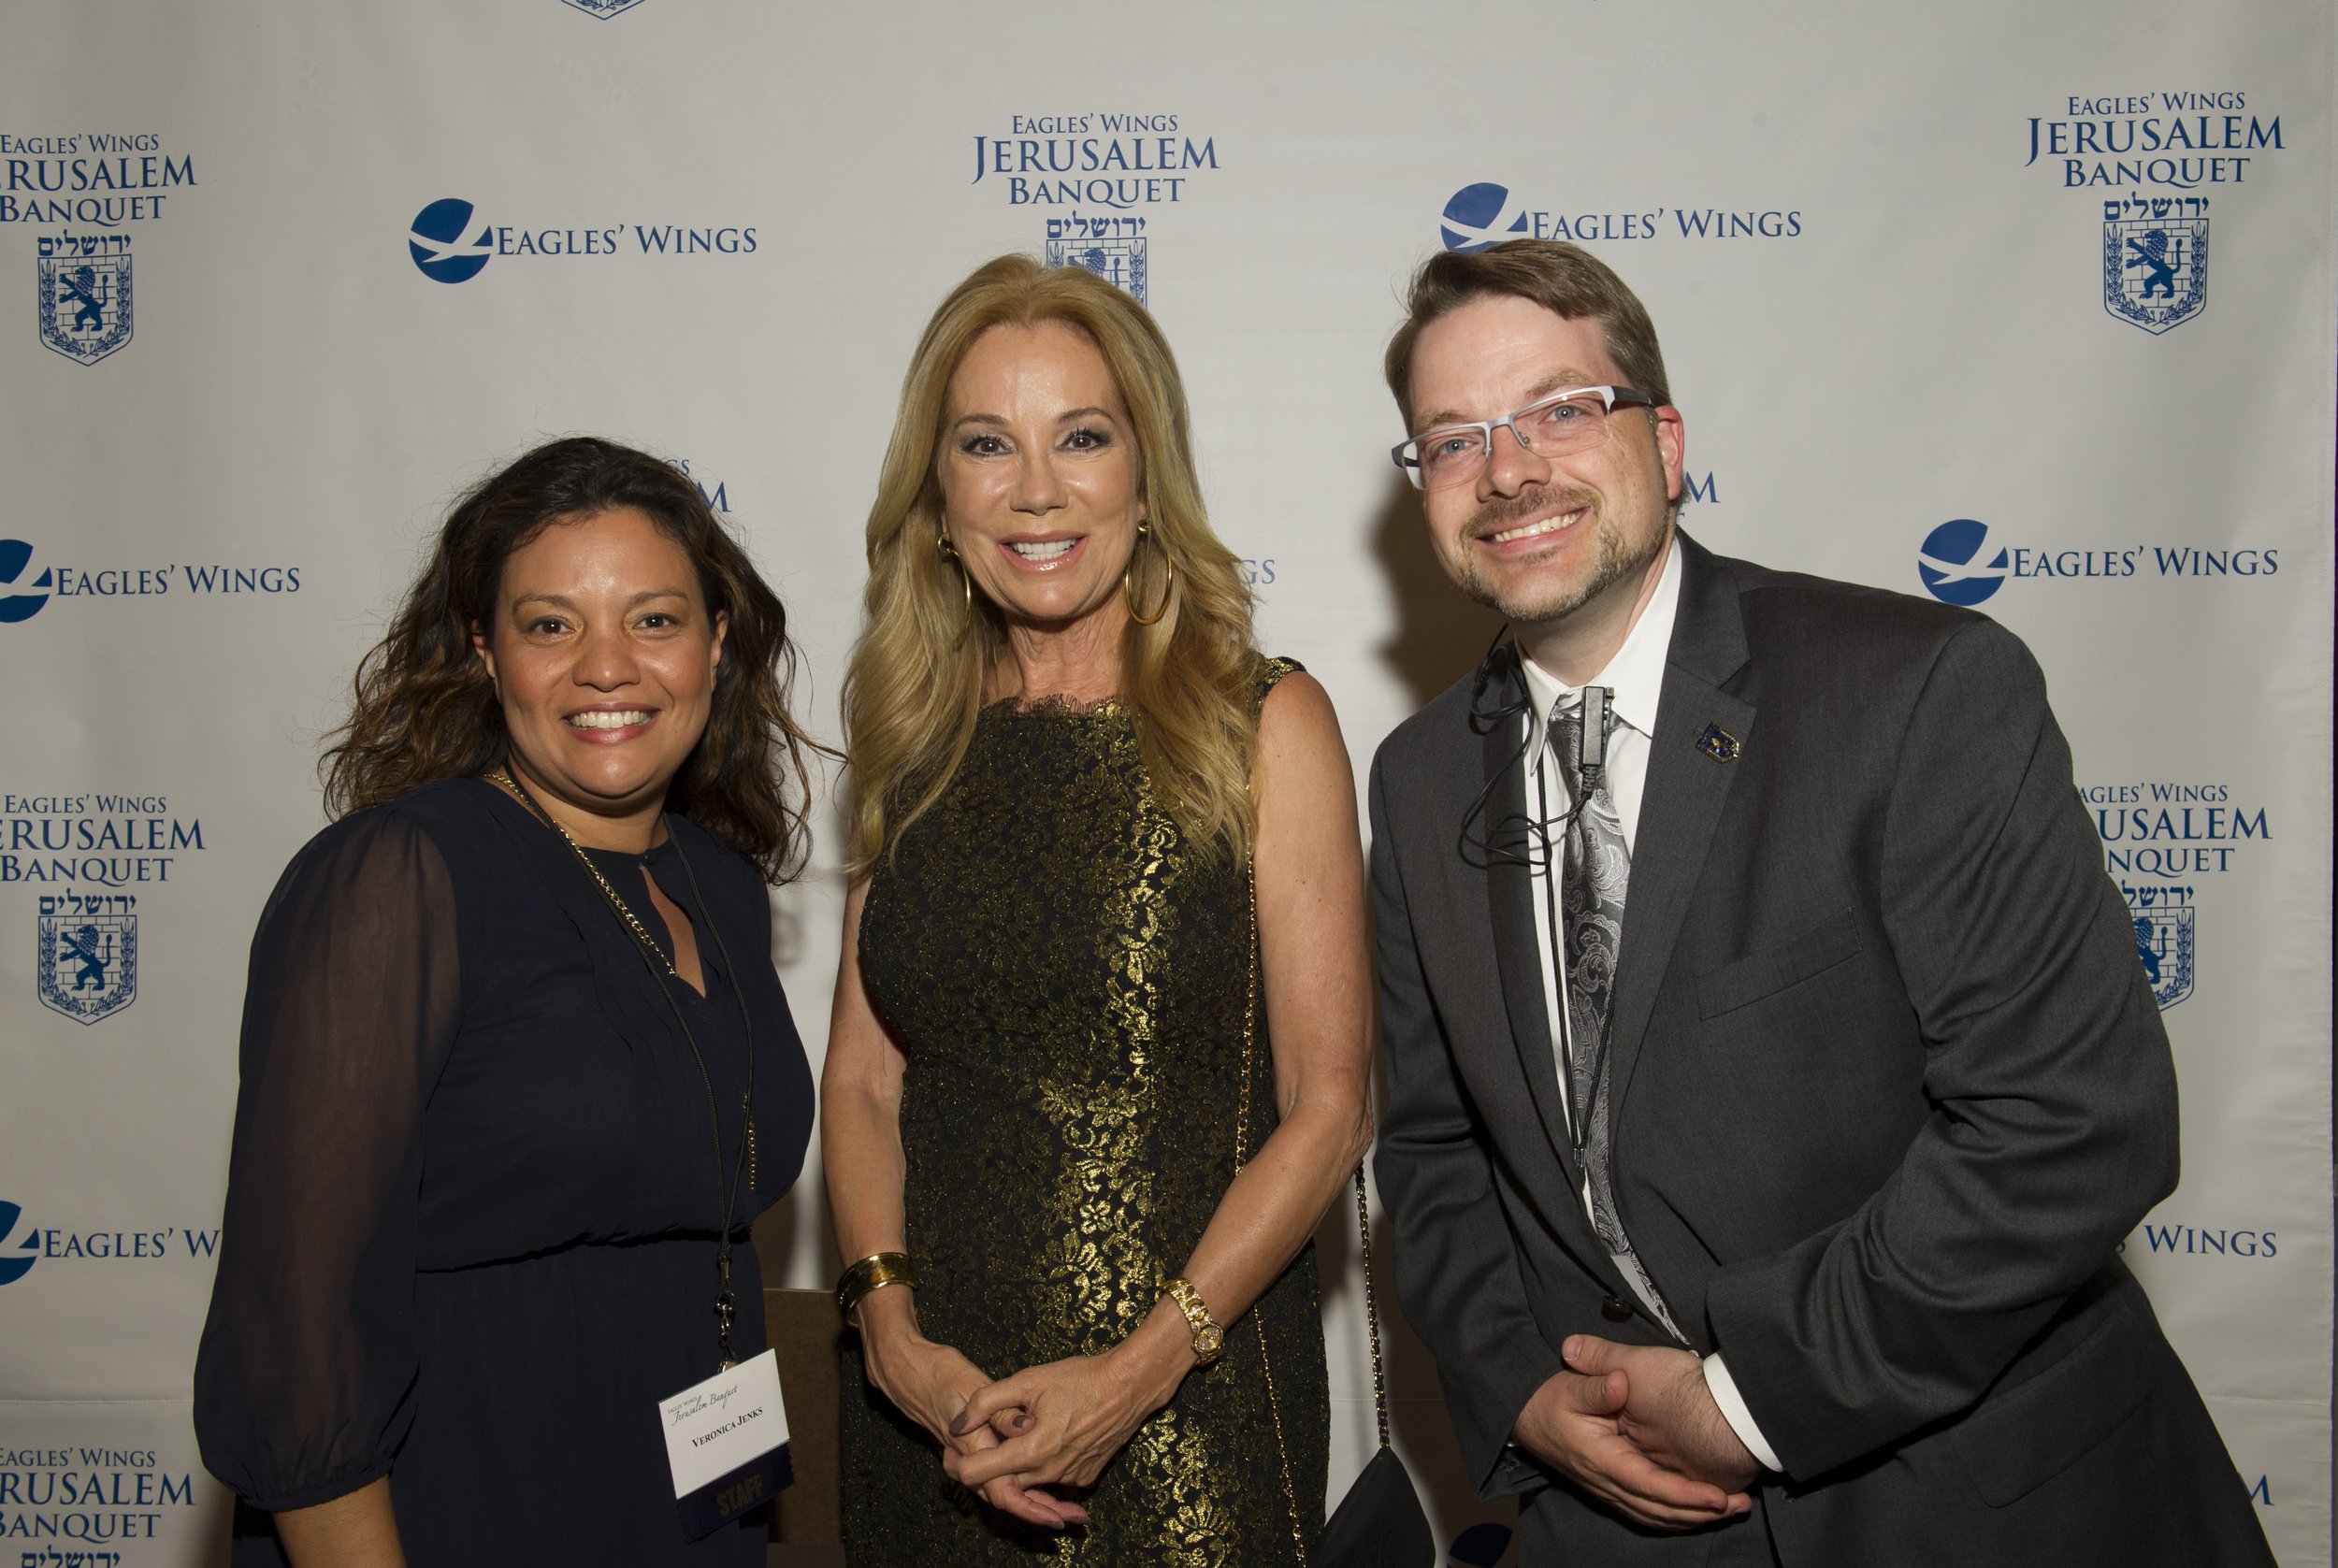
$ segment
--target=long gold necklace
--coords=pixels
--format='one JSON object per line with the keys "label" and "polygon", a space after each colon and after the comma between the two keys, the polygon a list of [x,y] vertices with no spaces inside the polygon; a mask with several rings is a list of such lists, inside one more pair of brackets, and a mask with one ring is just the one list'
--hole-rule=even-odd
{"label": "long gold necklace", "polygon": [[584,850],[567,829],[519,787],[508,770],[488,777],[504,787],[551,827],[575,855],[608,903],[647,955],[655,958],[668,975],[681,979],[673,960],[660,948],[638,916]]}

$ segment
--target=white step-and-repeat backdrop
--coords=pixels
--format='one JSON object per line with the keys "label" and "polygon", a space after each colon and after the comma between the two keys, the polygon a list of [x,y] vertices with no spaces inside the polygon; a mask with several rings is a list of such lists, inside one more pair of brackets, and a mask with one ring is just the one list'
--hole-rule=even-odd
{"label": "white step-and-repeat backdrop", "polygon": [[[1253,575],[1268,647],[1304,659],[1336,698],[1360,774],[1381,735],[1474,662],[1492,627],[1440,581],[1385,448],[1402,434],[1377,371],[1405,275],[1428,252],[1525,234],[1576,238],[1616,264],[1652,309],[1688,425],[1689,527],[1722,551],[1984,608],[2040,655],[2177,1049],[2184,1102],[2184,1185],[2125,1244],[2216,1416],[2285,1565],[2330,1563],[2333,15],[2325,0],[1976,0],[1948,7],[1501,0],[1458,8],[1391,4],[794,6],[725,0],[0,2],[0,1563],[154,1568],[206,1561],[224,1516],[189,1435],[187,1384],[218,1238],[245,949],[266,890],[321,818],[313,763],[426,535],[458,488],[549,433],[601,432],[682,461],[785,593],[807,659],[801,710],[830,739],[862,579],[861,525],[908,349],[938,296],[981,259],[1010,248],[1098,269],[1147,300],[1183,357],[1214,517]],[[1504,1515],[1465,1496],[1425,1356],[1399,1337],[1399,1432],[1456,1564],[1496,1561]],[[833,810],[812,874],[777,895],[782,967],[808,1040],[822,1039],[841,910]],[[1354,1254],[1327,1228],[1337,1490],[1371,1442]],[[758,1234],[778,1281],[826,1284],[833,1270],[815,1169]]]}

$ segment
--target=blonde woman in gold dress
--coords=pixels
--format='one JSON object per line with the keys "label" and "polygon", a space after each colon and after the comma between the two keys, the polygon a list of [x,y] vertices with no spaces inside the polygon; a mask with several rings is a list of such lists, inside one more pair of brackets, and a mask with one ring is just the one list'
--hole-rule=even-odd
{"label": "blonde woman in gold dress", "polygon": [[857,1567],[1021,1562],[1036,1555],[1100,1564],[1296,1564],[1322,1523],[1328,1415],[1311,1231],[1368,1142],[1369,975],[1352,770],[1322,687],[1252,644],[1249,591],[1202,508],[1176,361],[1145,309],[1092,275],[1009,255],[982,266],[942,303],[915,352],[868,529],[867,623],[845,687],[855,866],[823,1088],[823,1155],[858,1341],[847,1353],[844,1476],[846,1555]]}

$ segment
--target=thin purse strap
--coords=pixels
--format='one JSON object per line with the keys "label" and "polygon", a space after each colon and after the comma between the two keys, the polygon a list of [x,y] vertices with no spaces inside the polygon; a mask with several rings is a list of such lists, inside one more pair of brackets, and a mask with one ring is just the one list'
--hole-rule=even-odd
{"label": "thin purse strap", "polygon": [[[1254,1073],[1260,974],[1263,957],[1258,920],[1254,860],[1246,860],[1244,873],[1248,923],[1248,981],[1234,1154],[1237,1176],[1248,1161],[1251,1084]],[[1303,1568],[1308,1564],[1308,1546],[1298,1502],[1262,1316],[1264,1294],[1251,1310],[1282,1483],[1289,1508],[1295,1561]]]}
{"label": "thin purse strap", "polygon": [[[1367,1331],[1379,1448],[1389,1448],[1393,1443],[1372,1264],[1368,1199],[1364,1165],[1360,1158],[1353,1172],[1367,1320]],[[1234,1163],[1237,1174],[1248,1159],[1249,1105],[1261,961],[1254,863],[1245,868],[1249,919],[1248,979],[1242,1069],[1235,1137]]]}
{"label": "thin purse strap", "polygon": [[1364,1163],[1360,1159],[1352,1175],[1357,1207],[1372,1375],[1379,1448],[1391,1447],[1391,1425],[1372,1269],[1369,1216]]}

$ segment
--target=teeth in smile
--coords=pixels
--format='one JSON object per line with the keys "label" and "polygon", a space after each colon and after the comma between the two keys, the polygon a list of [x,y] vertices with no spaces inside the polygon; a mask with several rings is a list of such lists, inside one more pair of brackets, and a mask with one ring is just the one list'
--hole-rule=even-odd
{"label": "teeth in smile", "polygon": [[1490,536],[1490,542],[1500,544],[1557,531],[1572,523],[1577,514],[1569,512]]}
{"label": "teeth in smile", "polygon": [[1034,561],[1045,561],[1057,559],[1069,553],[1078,541],[1075,538],[1040,542],[1014,542],[1009,547],[1023,559]]}
{"label": "teeth in smile", "polygon": [[630,710],[627,711],[586,712],[571,715],[566,721],[570,726],[587,729],[612,729],[647,723],[651,715],[647,711]]}

